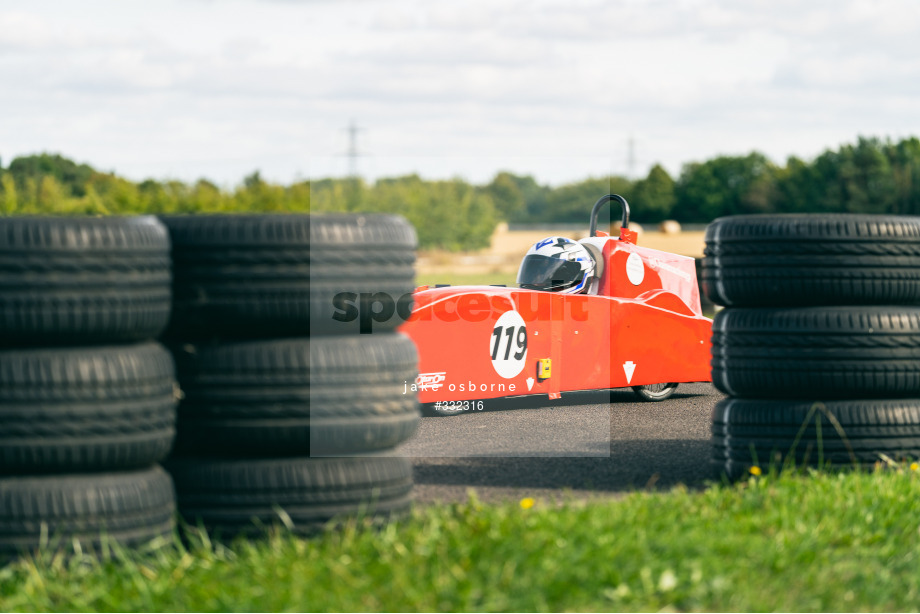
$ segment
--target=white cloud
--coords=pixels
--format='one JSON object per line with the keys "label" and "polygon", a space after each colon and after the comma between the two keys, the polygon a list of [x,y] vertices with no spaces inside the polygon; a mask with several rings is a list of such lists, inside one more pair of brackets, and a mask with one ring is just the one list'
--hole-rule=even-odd
{"label": "white cloud", "polygon": [[4,84],[4,112],[0,117],[0,154],[6,162],[15,155],[50,149],[133,177],[168,176],[193,179],[203,174],[230,184],[255,168],[282,182],[310,171],[310,158],[334,159],[348,147],[344,127],[353,117],[365,128],[358,146],[377,157],[363,160],[366,170],[413,163],[441,173],[448,162],[463,166],[454,171],[482,180],[512,158],[523,172],[529,159],[542,179],[556,182],[604,172],[625,172],[626,139],[634,137],[642,169],[659,160],[676,174],[683,162],[758,149],[780,161],[790,154],[808,157],[865,133],[896,137],[919,133],[920,69],[913,26],[920,21],[920,5],[909,0],[800,3],[786,0],[737,3],[726,0],[428,2],[421,0],[321,2],[223,0],[188,2],[172,0],[150,5],[102,0],[39,0],[9,11],[0,3],[0,77]]}

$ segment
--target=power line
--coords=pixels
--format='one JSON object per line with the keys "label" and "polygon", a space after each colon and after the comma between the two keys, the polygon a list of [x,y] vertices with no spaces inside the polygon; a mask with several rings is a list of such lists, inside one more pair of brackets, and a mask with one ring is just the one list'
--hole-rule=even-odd
{"label": "power line", "polygon": [[346,129],[349,136],[349,146],[346,155],[349,159],[349,177],[353,178],[358,176],[358,171],[357,166],[359,157],[363,155],[358,149],[357,142],[358,133],[364,129],[356,125],[353,118]]}

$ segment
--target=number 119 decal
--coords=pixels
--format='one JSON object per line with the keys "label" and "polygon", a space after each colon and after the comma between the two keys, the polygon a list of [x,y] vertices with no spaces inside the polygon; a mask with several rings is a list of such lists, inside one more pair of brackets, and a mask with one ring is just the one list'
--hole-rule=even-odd
{"label": "number 119 decal", "polygon": [[494,325],[490,339],[490,345],[489,349],[493,367],[500,377],[509,379],[518,375],[524,369],[527,352],[527,335],[526,324],[519,313],[512,310],[501,315]]}

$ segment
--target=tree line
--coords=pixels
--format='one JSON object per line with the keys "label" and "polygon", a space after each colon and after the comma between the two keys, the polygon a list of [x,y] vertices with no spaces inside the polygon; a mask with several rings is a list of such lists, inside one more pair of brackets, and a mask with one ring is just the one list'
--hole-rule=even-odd
{"label": "tree line", "polygon": [[618,176],[598,177],[553,187],[538,183],[534,178],[501,171],[487,184],[475,185],[460,179],[428,180],[412,175],[367,182],[359,178],[300,181],[287,186],[267,182],[256,171],[232,189],[224,189],[203,178],[193,183],[147,179],[138,183],[50,153],[14,158],[6,169],[0,163],[0,215],[82,215],[258,212],[327,212],[360,211],[400,213],[416,226],[421,247],[457,250],[484,248],[495,225],[502,220],[514,223],[586,223],[590,207],[598,197],[609,192],[623,194],[632,205],[632,219],[644,224],[672,218],[684,223],[707,223],[720,216],[755,213],[792,212],[852,212],[920,215],[920,140],[912,137],[895,142],[871,137],[827,151],[810,162],[791,156],[782,167],[756,151],[743,156],[719,156],[706,161],[686,164],[675,179],[658,164],[644,178],[633,180]]}

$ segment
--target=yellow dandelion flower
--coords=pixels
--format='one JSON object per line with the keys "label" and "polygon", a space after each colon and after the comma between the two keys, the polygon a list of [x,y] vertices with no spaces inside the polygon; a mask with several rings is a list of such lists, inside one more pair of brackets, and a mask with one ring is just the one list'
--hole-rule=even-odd
{"label": "yellow dandelion flower", "polygon": [[919,462],[912,462],[910,465],[910,470],[913,471],[918,471],[919,468],[920,470],[920,464],[917,463]]}
{"label": "yellow dandelion flower", "polygon": [[751,466],[749,469],[750,474],[755,475],[753,476],[758,476],[762,475],[762,471],[760,467],[758,466]]}
{"label": "yellow dandelion flower", "polygon": [[533,507],[536,501],[532,498],[528,497],[520,500],[520,507],[525,510]]}

